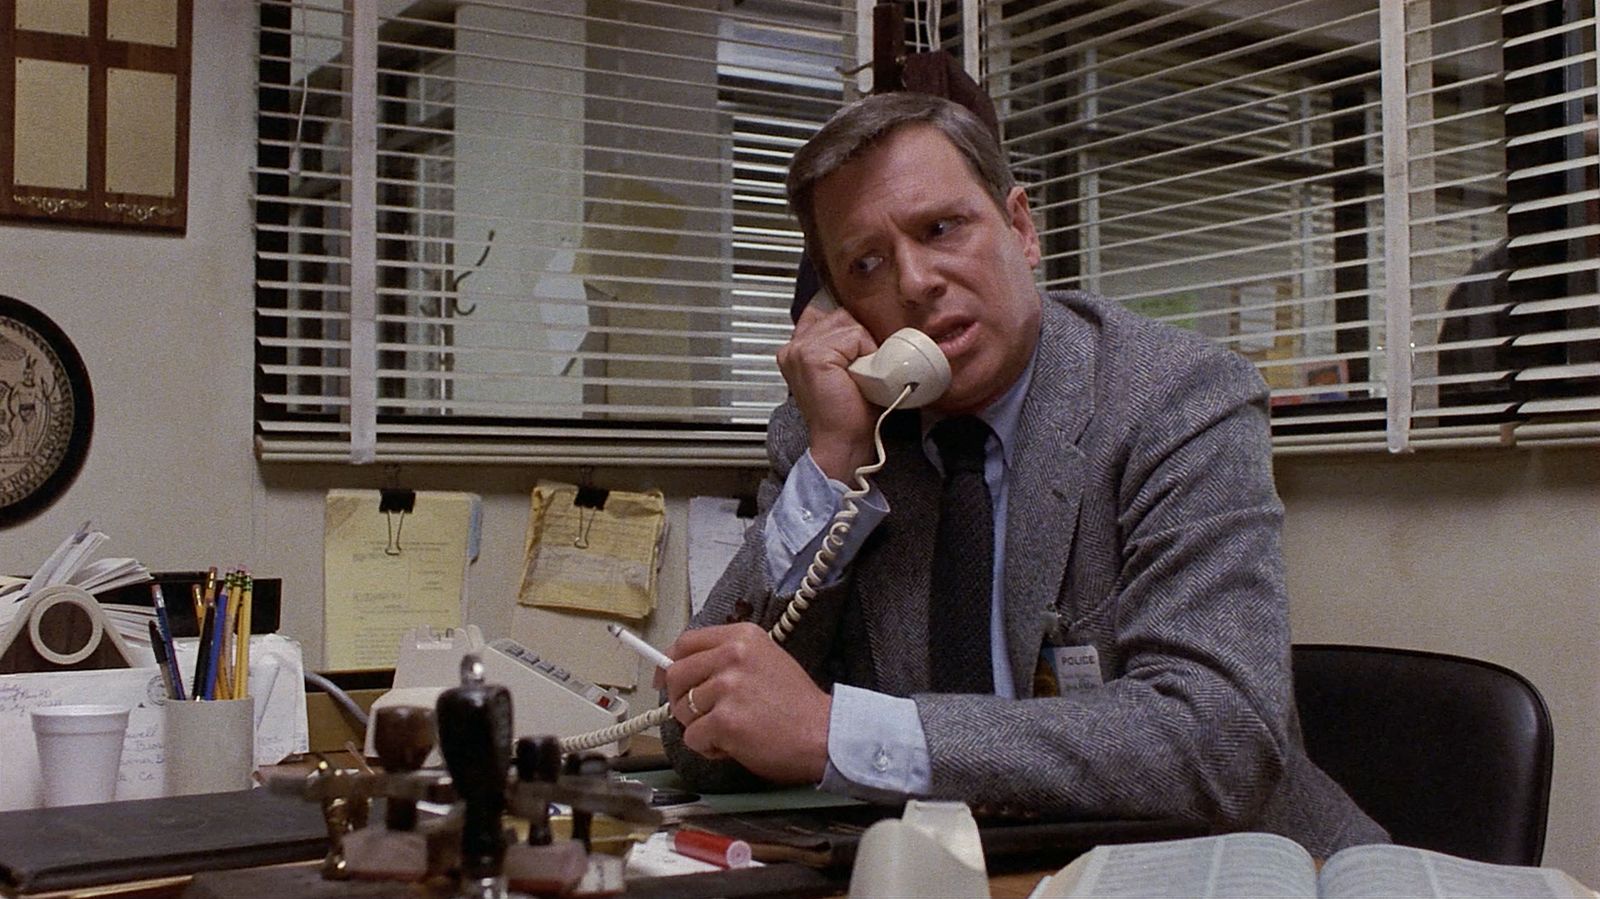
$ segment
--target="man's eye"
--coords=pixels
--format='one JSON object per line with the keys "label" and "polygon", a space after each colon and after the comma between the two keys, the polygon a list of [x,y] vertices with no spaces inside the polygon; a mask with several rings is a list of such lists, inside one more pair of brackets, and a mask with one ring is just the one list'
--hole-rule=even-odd
{"label": "man's eye", "polygon": [[953,217],[951,218],[943,218],[935,220],[929,227],[929,237],[935,237],[943,236],[954,230],[960,224],[959,219]]}
{"label": "man's eye", "polygon": [[851,269],[854,273],[863,275],[872,273],[881,263],[883,257],[875,256],[863,256],[851,262]]}

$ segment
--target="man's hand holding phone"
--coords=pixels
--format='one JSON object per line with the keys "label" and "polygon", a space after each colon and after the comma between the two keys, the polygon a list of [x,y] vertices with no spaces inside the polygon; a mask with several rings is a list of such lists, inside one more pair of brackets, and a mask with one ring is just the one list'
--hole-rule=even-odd
{"label": "man's hand holding phone", "polygon": [[878,349],[873,337],[850,313],[829,302],[813,301],[801,314],[790,341],[777,352],[777,361],[809,429],[812,458],[825,475],[848,484],[856,469],[874,459],[872,435],[879,410],[865,399],[848,372],[849,363]]}

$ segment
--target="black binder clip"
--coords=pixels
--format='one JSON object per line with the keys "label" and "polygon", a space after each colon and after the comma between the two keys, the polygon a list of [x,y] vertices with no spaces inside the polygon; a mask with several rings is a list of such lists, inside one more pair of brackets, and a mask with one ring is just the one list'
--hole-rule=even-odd
{"label": "black binder clip", "polygon": [[575,506],[595,510],[603,510],[609,495],[609,490],[590,486],[580,486],[573,501]]}
{"label": "black binder clip", "polygon": [[399,556],[402,551],[400,540],[405,515],[414,511],[416,494],[414,490],[391,488],[380,489],[380,498],[379,511],[386,515],[389,536],[384,551],[388,556]]}
{"label": "black binder clip", "polygon": [[589,482],[589,473],[593,470],[586,467],[583,473],[582,484],[578,487],[573,501],[579,520],[579,530],[573,542],[574,548],[587,549],[589,545],[589,533],[596,515],[603,510],[609,496],[609,490],[592,486]]}

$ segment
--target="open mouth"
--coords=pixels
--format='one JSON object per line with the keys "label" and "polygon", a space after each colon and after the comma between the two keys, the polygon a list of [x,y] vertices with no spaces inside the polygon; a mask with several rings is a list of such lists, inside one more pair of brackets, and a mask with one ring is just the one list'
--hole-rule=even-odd
{"label": "open mouth", "polygon": [[972,322],[962,321],[948,324],[929,331],[928,336],[932,338],[946,356],[957,354],[965,349],[966,339],[972,329]]}

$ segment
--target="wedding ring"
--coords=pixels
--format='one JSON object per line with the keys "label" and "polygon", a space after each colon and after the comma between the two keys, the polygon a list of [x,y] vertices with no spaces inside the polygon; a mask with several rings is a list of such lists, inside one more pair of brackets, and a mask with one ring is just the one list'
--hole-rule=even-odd
{"label": "wedding ring", "polygon": [[703,714],[696,704],[692,687],[686,693],[688,707],[692,714],[697,718]]}

